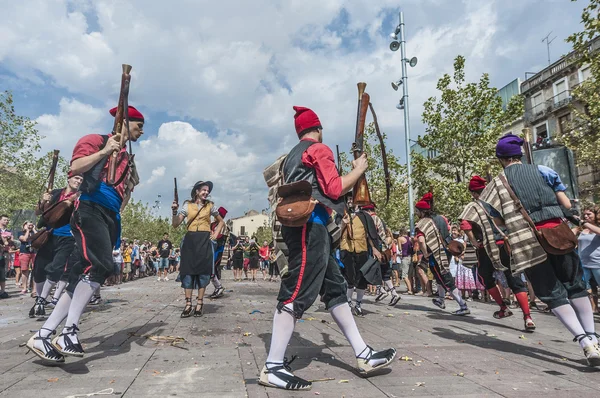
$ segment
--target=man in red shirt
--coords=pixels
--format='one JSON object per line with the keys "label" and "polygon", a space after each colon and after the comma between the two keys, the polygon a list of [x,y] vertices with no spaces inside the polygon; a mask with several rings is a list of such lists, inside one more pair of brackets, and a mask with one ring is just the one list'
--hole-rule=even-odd
{"label": "man in red shirt", "polygon": [[286,184],[306,180],[312,185],[312,197],[318,201],[307,223],[300,227],[282,226],[282,236],[288,248],[288,271],[282,277],[278,300],[277,310],[274,315],[272,336],[268,357],[260,375],[259,383],[266,386],[292,390],[309,390],[312,383],[291,374],[289,362],[285,360],[285,352],[294,330],[295,323],[314,302],[318,294],[354,350],[358,365],[358,370],[363,376],[389,364],[396,355],[394,348],[376,352],[366,345],[359,332],[346,297],[347,286],[334,257],[329,234],[326,226],[332,210],[343,215],[345,208],[342,196],[353,188],[358,179],[368,168],[365,154],[352,162],[353,170],[345,176],[339,176],[331,149],[322,143],[323,136],[321,122],[313,111],[304,107],[294,107],[296,132],[300,141],[288,154],[283,165],[283,175]]}
{"label": "man in red shirt", "polygon": [[[76,243],[76,250],[80,258],[71,271],[67,294],[63,294],[49,318],[38,332],[30,338],[27,344],[28,348],[42,359],[53,362],[64,362],[64,355],[81,357],[85,354],[78,338],[78,325],[80,317],[93,294],[113,272],[112,250],[120,245],[120,211],[126,204],[134,187],[139,181],[133,160],[126,151],[126,145],[121,147],[118,136],[113,134],[106,136],[95,134],[83,136],[75,145],[71,162],[71,171],[75,174],[82,174],[84,178],[81,188],[82,193],[71,218],[71,227]],[[136,109],[129,105],[128,112],[129,122],[124,122],[120,134],[135,143],[143,133],[144,116]],[[109,184],[107,180],[109,165],[108,158],[117,152],[115,184]],[[50,337],[66,317],[65,328],[51,343]],[[112,108],[109,113],[114,117],[117,109]]]}

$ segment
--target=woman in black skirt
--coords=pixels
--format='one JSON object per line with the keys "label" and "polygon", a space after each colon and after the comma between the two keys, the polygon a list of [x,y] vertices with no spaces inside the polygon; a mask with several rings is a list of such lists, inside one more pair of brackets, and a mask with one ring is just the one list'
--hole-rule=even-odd
{"label": "woman in black skirt", "polygon": [[[213,243],[224,228],[224,221],[218,211],[218,206],[207,199],[213,188],[213,183],[209,181],[199,181],[194,186],[191,192],[191,200],[184,202],[182,210],[178,213],[179,206],[175,201],[172,205],[173,215],[172,225],[176,228],[186,219],[187,231],[181,249],[180,272],[182,287],[185,292],[186,305],[181,315],[182,319],[192,315],[192,296],[193,290],[198,290],[197,303],[193,313],[196,318],[202,316],[203,306],[203,300],[205,289],[214,273],[214,264],[213,259],[214,248]],[[211,234],[211,215],[219,223]]]}

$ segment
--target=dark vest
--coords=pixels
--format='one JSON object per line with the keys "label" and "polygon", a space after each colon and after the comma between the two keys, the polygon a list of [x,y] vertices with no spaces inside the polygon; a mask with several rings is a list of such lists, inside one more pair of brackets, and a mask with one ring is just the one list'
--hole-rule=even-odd
{"label": "dark vest", "polygon": [[284,179],[285,183],[289,183],[306,180],[311,183],[312,189],[312,197],[328,208],[335,210],[339,214],[344,214],[345,206],[343,199],[333,200],[325,195],[318,183],[315,169],[307,167],[302,163],[302,154],[312,145],[316,142],[305,140],[299,142],[289,153],[284,161],[283,170]]}
{"label": "dark vest", "polygon": [[535,165],[525,164],[515,164],[506,168],[504,172],[511,187],[533,221],[537,223],[547,220],[563,217],[563,213],[559,205],[554,191],[546,182]]}
{"label": "dark vest", "polygon": [[378,250],[381,250],[382,244],[379,236],[373,219],[370,214],[365,211],[358,211],[357,215],[364,227],[368,238],[370,238],[374,245]]}
{"label": "dark vest", "polygon": [[439,215],[432,215],[431,218],[433,222],[438,230],[442,239],[447,245],[452,239],[452,238],[448,229],[448,224],[444,218],[445,217],[443,217]]}

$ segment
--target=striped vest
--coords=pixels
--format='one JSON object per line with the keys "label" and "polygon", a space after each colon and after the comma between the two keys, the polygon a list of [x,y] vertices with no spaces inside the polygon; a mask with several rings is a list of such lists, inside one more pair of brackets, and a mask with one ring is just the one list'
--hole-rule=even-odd
{"label": "striped vest", "polygon": [[528,164],[515,164],[506,168],[504,172],[511,187],[533,221],[536,223],[556,218],[563,218],[563,213],[559,205],[553,190],[545,181],[538,170],[537,166]]}

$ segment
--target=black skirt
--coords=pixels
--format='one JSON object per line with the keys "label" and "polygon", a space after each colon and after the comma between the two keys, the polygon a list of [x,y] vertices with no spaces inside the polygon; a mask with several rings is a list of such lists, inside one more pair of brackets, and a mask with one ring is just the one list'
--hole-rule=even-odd
{"label": "black skirt", "polygon": [[210,232],[206,231],[197,231],[199,232],[188,231],[184,238],[181,250],[181,258],[180,271],[181,275],[207,275],[209,276],[214,274],[214,264],[213,260],[214,256],[212,241],[210,239]]}

